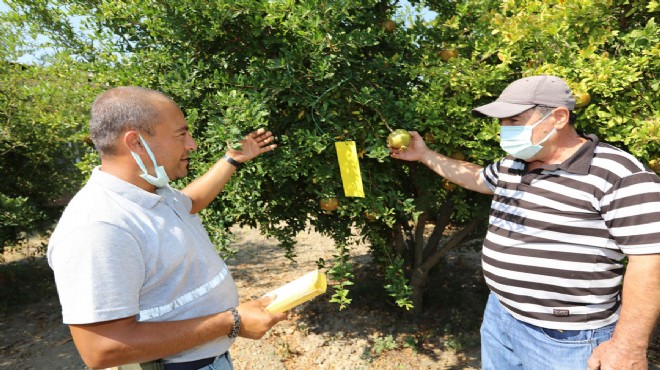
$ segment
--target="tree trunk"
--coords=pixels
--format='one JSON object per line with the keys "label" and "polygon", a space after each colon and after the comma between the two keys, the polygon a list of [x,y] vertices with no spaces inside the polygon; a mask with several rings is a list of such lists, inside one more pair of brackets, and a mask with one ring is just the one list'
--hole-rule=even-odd
{"label": "tree trunk", "polygon": [[414,323],[418,322],[423,312],[424,299],[424,295],[427,286],[428,276],[429,271],[424,270],[421,268],[415,268],[413,271],[410,283],[412,288],[412,297],[413,307],[411,311],[412,318]]}
{"label": "tree trunk", "polygon": [[424,298],[423,297],[426,290],[429,273],[442,259],[448,252],[461,244],[464,240],[479,224],[480,220],[474,219],[472,221],[457,232],[428,258],[419,266],[414,267],[410,282],[413,294],[412,299],[414,307],[411,311],[413,321],[416,322],[420,319],[423,309]]}
{"label": "tree trunk", "polygon": [[414,241],[414,255],[413,270],[418,266],[419,266],[423,263],[425,246],[424,241],[424,233],[425,229],[429,216],[429,212],[423,212],[418,218],[415,230]]}

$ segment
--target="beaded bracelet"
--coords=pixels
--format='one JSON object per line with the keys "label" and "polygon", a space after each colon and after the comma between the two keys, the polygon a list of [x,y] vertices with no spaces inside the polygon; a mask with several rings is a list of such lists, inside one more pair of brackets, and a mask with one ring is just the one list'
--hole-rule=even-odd
{"label": "beaded bracelet", "polygon": [[235,338],[238,336],[240,328],[240,316],[238,312],[235,308],[232,307],[227,310],[231,312],[234,320],[233,326],[231,331],[228,335],[228,338]]}

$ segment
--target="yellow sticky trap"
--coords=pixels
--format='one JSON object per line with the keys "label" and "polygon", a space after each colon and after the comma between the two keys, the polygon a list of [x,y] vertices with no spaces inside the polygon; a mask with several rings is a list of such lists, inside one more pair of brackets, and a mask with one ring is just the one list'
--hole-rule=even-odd
{"label": "yellow sticky trap", "polygon": [[364,193],[356,147],[354,140],[345,142],[335,142],[337,154],[345,196],[350,197],[364,197]]}

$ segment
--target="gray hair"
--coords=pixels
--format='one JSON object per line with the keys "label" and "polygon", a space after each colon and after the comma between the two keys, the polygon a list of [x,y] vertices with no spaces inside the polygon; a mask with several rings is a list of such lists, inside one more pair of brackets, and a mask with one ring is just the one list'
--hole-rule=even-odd
{"label": "gray hair", "polygon": [[102,155],[111,155],[116,154],[116,143],[121,134],[128,130],[138,130],[153,136],[153,129],[159,118],[159,112],[153,102],[160,100],[173,100],[161,92],[145,88],[133,86],[112,88],[98,96],[91,108],[90,131],[91,138],[98,152]]}
{"label": "gray hair", "polygon": [[[539,105],[538,105],[531,109],[533,109],[538,113],[543,116],[547,114],[553,110],[557,108],[558,107],[550,107]],[[574,125],[575,121],[576,121],[577,117],[574,113],[574,112],[569,110],[569,122],[567,122],[571,125]]]}

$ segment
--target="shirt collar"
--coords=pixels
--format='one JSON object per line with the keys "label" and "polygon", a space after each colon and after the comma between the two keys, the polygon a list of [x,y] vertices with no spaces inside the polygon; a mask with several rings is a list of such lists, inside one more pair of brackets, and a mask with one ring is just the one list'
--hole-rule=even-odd
{"label": "shirt collar", "polygon": [[98,185],[127,199],[145,208],[153,208],[162,198],[166,197],[169,192],[159,192],[156,194],[149,192],[135,185],[125,181],[106,172],[101,171],[99,167],[95,167],[88,182]]}
{"label": "shirt collar", "polygon": [[580,134],[580,136],[586,140],[571,157],[559,164],[554,168],[549,168],[552,170],[561,170],[572,173],[583,175],[587,175],[589,172],[595,150],[599,142],[598,138],[592,134],[588,135]]}
{"label": "shirt collar", "polygon": [[[540,170],[551,172],[554,171],[562,171],[582,175],[588,175],[595,150],[599,143],[599,139],[595,135],[591,134],[587,135],[580,133],[578,134],[586,140],[571,157],[559,164],[544,165]],[[516,169],[512,168],[510,171],[523,174],[527,172],[528,163],[520,159],[511,158],[516,162],[520,162],[520,167]]]}

